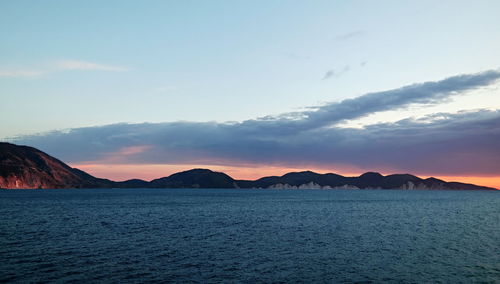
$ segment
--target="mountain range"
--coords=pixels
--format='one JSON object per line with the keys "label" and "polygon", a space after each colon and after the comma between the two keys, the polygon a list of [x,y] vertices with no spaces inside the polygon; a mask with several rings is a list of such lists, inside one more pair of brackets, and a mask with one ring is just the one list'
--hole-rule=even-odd
{"label": "mountain range", "polygon": [[208,169],[194,169],[177,173],[150,181],[135,179],[119,182],[97,178],[78,169],[71,167],[59,160],[33,147],[21,146],[9,143],[0,142],[0,188],[9,189],[23,188],[28,189],[41,188],[45,189],[52,188],[262,188],[285,189],[434,189],[463,190],[496,190],[493,188],[456,182],[448,182],[434,178],[423,179],[409,174],[396,174],[384,176],[375,172],[369,172],[356,177],[347,177],[333,173],[321,174],[309,171],[287,173],[282,176],[273,176],[265,177],[255,180],[236,180],[224,173],[212,171]]}

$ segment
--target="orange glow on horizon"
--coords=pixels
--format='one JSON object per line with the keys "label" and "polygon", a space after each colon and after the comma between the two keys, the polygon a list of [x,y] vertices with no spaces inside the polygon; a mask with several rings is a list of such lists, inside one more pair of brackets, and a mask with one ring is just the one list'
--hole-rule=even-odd
{"label": "orange glow on horizon", "polygon": [[[293,172],[309,170],[320,173],[334,172],[331,170],[313,168],[302,168],[271,166],[258,166],[254,167],[246,166],[240,166],[236,167],[232,166],[210,165],[190,164],[175,165],[161,164],[71,164],[71,166],[87,172],[97,177],[120,181],[137,178],[149,181],[155,179],[167,176],[179,172],[189,170],[195,168],[204,168],[219,172],[223,172],[236,179],[246,179],[250,180],[257,179],[262,177],[275,175],[279,176],[289,172]],[[346,175],[357,175],[342,171],[334,171]]]}
{"label": "orange glow on horizon", "polygon": [[[74,164],[70,165],[97,177],[105,178],[117,181],[122,181],[135,178],[141,179],[149,181],[155,179],[168,176],[174,173],[197,168],[206,168],[214,171],[223,172],[235,179],[252,180],[267,176],[280,176],[286,173],[309,170],[319,173],[334,173],[346,176],[358,176],[363,173],[354,169],[344,169],[340,168],[330,169],[309,167],[305,168],[277,166],[233,166],[211,165],[187,164],[179,165],[157,164],[99,164]],[[500,176],[450,176],[438,175],[433,177],[447,181],[452,181],[468,183],[500,189]],[[429,175],[416,175],[422,178],[427,178]],[[385,175],[392,173],[381,173]]]}
{"label": "orange glow on horizon", "polygon": [[452,182],[459,182],[473,184],[477,185],[490,187],[495,188],[500,190],[500,176],[434,176],[434,177],[445,181]]}

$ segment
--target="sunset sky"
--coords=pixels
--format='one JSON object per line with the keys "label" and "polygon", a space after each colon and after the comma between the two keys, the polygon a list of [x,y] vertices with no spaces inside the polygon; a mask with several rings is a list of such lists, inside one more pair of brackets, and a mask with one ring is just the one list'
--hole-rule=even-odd
{"label": "sunset sky", "polygon": [[195,167],[202,167],[225,172],[235,178],[253,178],[302,170],[357,175],[367,171],[414,174],[500,187],[500,1],[186,1],[21,1],[0,1],[0,140],[35,147],[96,176],[118,180],[141,178],[148,180]]}

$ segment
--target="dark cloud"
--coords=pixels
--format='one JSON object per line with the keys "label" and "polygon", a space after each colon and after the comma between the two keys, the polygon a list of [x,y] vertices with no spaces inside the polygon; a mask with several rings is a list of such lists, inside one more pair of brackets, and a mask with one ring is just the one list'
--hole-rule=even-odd
{"label": "dark cloud", "polygon": [[397,89],[373,93],[369,93],[359,97],[338,102],[326,104],[315,109],[305,111],[301,112],[289,113],[276,117],[267,117],[263,119],[244,121],[241,125],[243,129],[263,131],[274,131],[275,134],[288,134],[323,127],[332,126],[346,120],[359,118],[376,112],[399,109],[406,107],[413,104],[438,104],[449,99],[452,96],[491,84],[495,81],[500,78],[500,72],[494,70],[473,74],[461,75],[450,77],[440,81],[415,84]]}
{"label": "dark cloud", "polygon": [[56,131],[44,134],[17,138],[15,142],[37,147],[68,162],[103,160],[124,147],[149,146],[146,150],[126,157],[128,163],[219,163],[228,165],[242,163],[289,165],[313,164],[322,166],[349,165],[367,169],[407,171],[412,173],[445,174],[500,174],[500,150],[497,144],[500,139],[500,112],[483,110],[456,114],[436,114],[420,119],[405,119],[398,122],[372,125],[362,129],[342,128],[334,126],[339,122],[364,116],[376,112],[401,108],[415,103],[428,104],[438,103],[461,92],[488,85],[500,77],[500,73],[495,70],[476,74],[455,76],[440,81],[417,84],[393,90],[367,94],[360,97],[320,106],[315,109],[235,123],[207,123],[185,122],[129,124],[118,124],[96,127],[78,128],[63,132]]}

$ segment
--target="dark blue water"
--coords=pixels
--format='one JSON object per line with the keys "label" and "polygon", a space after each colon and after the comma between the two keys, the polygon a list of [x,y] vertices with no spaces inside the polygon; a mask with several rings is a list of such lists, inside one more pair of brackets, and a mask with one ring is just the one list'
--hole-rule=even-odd
{"label": "dark blue water", "polygon": [[500,283],[500,192],[366,190],[360,191],[328,190],[300,190],[288,191],[266,190],[154,189],[101,189],[97,190],[28,190],[0,191],[0,281],[29,282],[47,281],[102,282],[167,282],[232,283],[279,282],[378,283],[383,282],[406,283],[451,283]]}

